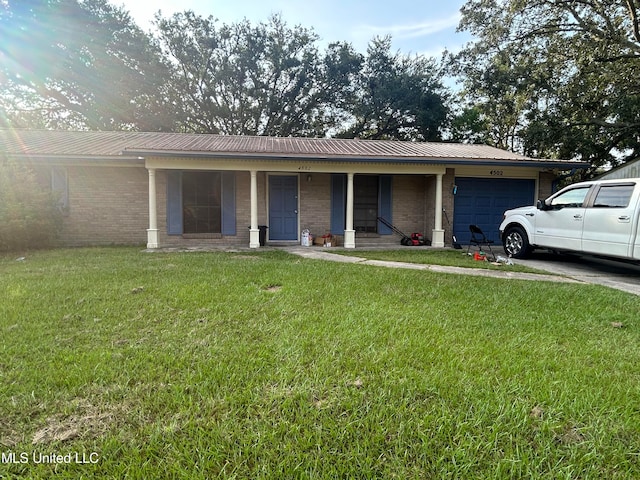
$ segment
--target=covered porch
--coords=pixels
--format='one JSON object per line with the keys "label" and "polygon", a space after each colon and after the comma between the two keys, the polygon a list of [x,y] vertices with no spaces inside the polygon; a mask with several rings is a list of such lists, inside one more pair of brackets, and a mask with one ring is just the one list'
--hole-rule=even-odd
{"label": "covered porch", "polygon": [[[251,249],[260,248],[260,227],[279,225],[273,206],[281,192],[275,190],[278,180],[290,178],[290,199],[280,202],[289,214],[288,222],[289,236],[281,237],[273,230],[269,233],[271,242],[300,243],[300,231],[310,226],[321,233],[329,230],[341,236],[342,247],[350,249],[356,248],[360,238],[368,239],[368,235],[358,223],[359,199],[356,190],[358,179],[379,177],[379,188],[376,194],[379,198],[378,214],[392,221],[409,218],[411,208],[418,208],[420,221],[411,223],[421,230],[435,248],[445,246],[443,220],[445,164],[382,163],[373,161],[339,162],[297,159],[293,161],[222,158],[164,157],[145,157],[145,164],[148,174],[149,225],[147,231],[147,247],[151,249],[167,246],[165,231],[168,227],[170,205],[164,192],[168,187],[167,177],[177,172],[221,172],[225,179],[221,185],[222,211],[222,226],[220,236],[236,242],[241,241]],[[421,189],[417,207],[406,204],[402,197],[407,182],[408,178]],[[385,235],[389,243],[394,242],[392,232],[374,232],[371,236]],[[248,228],[248,239],[241,240],[245,234],[245,221]]]}

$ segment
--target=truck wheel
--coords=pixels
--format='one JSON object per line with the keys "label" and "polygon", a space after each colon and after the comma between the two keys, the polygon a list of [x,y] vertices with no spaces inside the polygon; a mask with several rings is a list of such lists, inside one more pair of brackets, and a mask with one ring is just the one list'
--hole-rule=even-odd
{"label": "truck wheel", "polygon": [[515,226],[507,229],[503,238],[504,250],[510,257],[517,258],[524,258],[530,254],[531,250],[527,234],[521,227]]}

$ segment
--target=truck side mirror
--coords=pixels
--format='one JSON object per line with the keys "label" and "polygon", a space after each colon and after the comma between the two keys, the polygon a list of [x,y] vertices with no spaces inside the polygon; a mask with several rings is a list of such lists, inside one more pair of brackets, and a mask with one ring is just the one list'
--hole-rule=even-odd
{"label": "truck side mirror", "polygon": [[544,200],[538,200],[536,205],[537,209],[542,210],[547,210],[549,209]]}

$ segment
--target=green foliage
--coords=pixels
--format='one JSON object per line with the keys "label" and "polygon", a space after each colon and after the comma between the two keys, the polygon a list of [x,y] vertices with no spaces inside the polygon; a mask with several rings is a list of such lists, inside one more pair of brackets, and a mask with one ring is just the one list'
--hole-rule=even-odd
{"label": "green foliage", "polygon": [[546,157],[575,158],[590,162],[597,168],[609,163],[613,165],[640,156],[640,146],[637,131],[640,126],[640,35],[636,2],[627,2],[586,0],[581,2],[553,1],[537,2],[481,0],[470,0],[462,10],[463,16],[460,28],[475,34],[476,40],[453,59],[453,71],[463,79],[465,88],[463,94],[466,105],[479,110],[489,127],[488,133],[494,144],[534,156]]}
{"label": "green foliage", "polygon": [[350,105],[349,113],[353,116],[352,124],[338,135],[348,138],[436,141],[440,140],[448,118],[447,96],[441,82],[439,71],[434,60],[421,56],[411,57],[391,52],[391,37],[375,38],[370,42],[362,68],[356,78],[356,101]]}
{"label": "green foliage", "polygon": [[166,84],[169,79],[169,70],[152,41],[132,20],[128,13],[105,0],[8,0],[0,3],[0,88],[0,116],[4,117],[3,123],[16,127],[34,127],[115,130],[119,129],[168,130],[173,128],[171,105],[172,98]]}
{"label": "green foliage", "polygon": [[188,10],[168,18],[156,17],[157,32],[146,34],[135,25],[128,13],[105,0],[8,0],[0,4],[0,122],[5,127],[98,129],[103,130],[160,130],[245,135],[296,136],[331,136],[417,140],[439,140],[448,118],[447,98],[434,61],[421,56],[410,57],[390,52],[390,39],[373,39],[366,56],[356,52],[351,44],[344,42],[331,43],[323,53],[317,48],[318,36],[312,29],[288,26],[278,14],[255,25],[246,20],[231,24],[218,24],[214,17],[203,18]]}
{"label": "green foliage", "polygon": [[0,251],[13,251],[47,247],[53,244],[57,236],[61,220],[61,212],[54,194],[49,190],[38,183],[35,173],[25,165],[8,162],[0,163]]}
{"label": "green foliage", "polygon": [[482,109],[477,106],[470,106],[465,108],[459,113],[452,115],[448,138],[453,142],[462,143],[483,144],[494,145],[493,139],[490,136],[487,118],[483,113]]}
{"label": "green foliage", "polygon": [[218,26],[212,17],[203,18],[191,12],[174,14],[170,19],[157,18],[159,41],[167,58],[177,65],[174,88],[182,93],[182,129],[187,131],[244,135],[301,136],[321,136],[333,126],[325,111],[334,98],[339,101],[350,82],[352,73],[358,64],[354,53],[346,47],[332,46],[325,57],[321,58],[315,45],[318,38],[313,31],[299,26],[291,28],[278,16],[273,16],[267,21],[254,26],[247,20],[235,24]]}
{"label": "green foliage", "polygon": [[208,133],[290,136],[323,136],[334,133],[341,137],[388,138],[407,140],[438,140],[447,118],[446,98],[433,61],[420,56],[412,58],[390,52],[390,38],[372,40],[366,56],[359,54],[348,43],[333,43],[321,55],[316,48],[317,36],[313,31],[299,26],[290,29],[278,15],[254,27],[247,21],[235,24],[218,26],[212,17],[205,19],[190,12],[176,14],[170,19],[157,18],[160,33],[159,40],[165,53],[178,67],[177,86],[185,95],[185,120],[183,126],[186,130]]}

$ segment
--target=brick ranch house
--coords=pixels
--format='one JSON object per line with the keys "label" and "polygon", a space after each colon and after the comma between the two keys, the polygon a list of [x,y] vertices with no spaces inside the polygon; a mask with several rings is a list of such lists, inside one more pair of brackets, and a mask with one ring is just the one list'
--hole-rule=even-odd
{"label": "brick ranch house", "polygon": [[303,228],[318,236],[333,233],[343,247],[354,248],[358,245],[399,244],[392,230],[376,220],[380,215],[405,233],[422,232],[434,247],[452,243],[452,234],[462,243],[469,239],[468,224],[477,223],[489,237],[497,239],[497,228],[505,209],[527,204],[552,193],[552,184],[559,174],[588,166],[581,162],[530,158],[483,145],[303,138],[286,138],[163,133],[18,130],[0,130],[0,158],[31,164],[43,182],[61,194],[65,214],[61,243],[68,246],[146,243],[148,248],[210,245],[259,247],[261,226],[266,226],[266,241],[272,244],[299,243]]}

